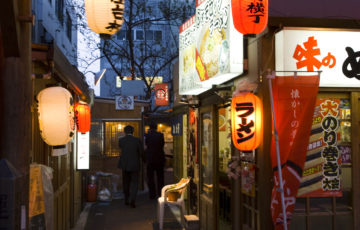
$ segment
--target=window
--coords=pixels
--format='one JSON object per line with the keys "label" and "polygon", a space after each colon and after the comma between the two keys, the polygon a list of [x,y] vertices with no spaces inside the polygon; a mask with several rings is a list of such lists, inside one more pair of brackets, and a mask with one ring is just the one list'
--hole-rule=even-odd
{"label": "window", "polygon": [[70,42],[72,39],[72,21],[70,16],[68,12],[66,12],[67,19],[66,26],[66,33],[69,40]]}
{"label": "window", "polygon": [[126,40],[126,30],[120,30],[117,35],[117,39],[120,40]]}
{"label": "window", "polygon": [[148,40],[153,40],[154,38],[153,34],[153,30],[146,30],[145,33],[145,39]]}
{"label": "window", "polygon": [[63,15],[64,7],[64,0],[57,0],[56,3],[56,9],[55,7],[56,14],[58,18],[61,25],[63,24],[64,20],[64,13]]}
{"label": "window", "polygon": [[[303,174],[310,174],[303,178],[298,193],[303,193],[302,197],[297,197],[292,221],[289,229],[302,229],[306,230],[311,229],[354,229],[353,222],[353,209],[352,200],[353,196],[352,173],[353,168],[352,155],[352,140],[355,140],[351,135],[351,119],[352,115],[350,98],[348,94],[331,94],[319,93],[315,111],[320,111],[320,105],[326,106],[333,106],[327,115],[314,113],[312,131],[310,139],[313,143],[309,143],[308,154],[316,151],[322,153],[316,158],[305,162],[304,170]],[[337,120],[337,127],[335,131],[336,136],[335,141],[329,142],[324,141],[325,130],[322,124],[327,117]],[[316,177],[310,181],[306,181],[306,177],[310,177],[317,174],[313,170],[316,166],[312,166],[317,159],[319,159],[323,169],[325,164],[337,166],[325,171],[328,173],[321,173],[320,182],[315,184]],[[336,153],[337,159],[326,157],[328,153],[323,150],[329,146],[331,146],[338,151],[331,154]],[[332,182],[328,184],[332,186],[325,189],[323,181],[334,181],[335,177],[340,183],[340,188],[336,188]],[[333,170],[338,173],[336,177],[332,174],[328,174]],[[318,140],[321,140],[322,145],[314,145]]]}
{"label": "window", "polygon": [[105,146],[103,154],[104,155],[108,157],[116,157],[120,156],[120,149],[118,145],[118,139],[126,134],[124,132],[124,127],[128,125],[130,125],[134,127],[134,135],[135,137],[139,137],[140,132],[139,131],[139,124],[138,122],[130,121],[116,121],[112,122],[105,122]]}
{"label": "window", "polygon": [[90,141],[90,154],[93,155],[101,155],[103,152],[103,141],[104,137],[103,124],[101,121],[93,121],[91,122]]}
{"label": "window", "polygon": [[144,31],[142,30],[136,30],[135,33],[136,33],[136,37],[135,40],[144,40]]}
{"label": "window", "polygon": [[161,42],[162,40],[162,31],[158,30],[154,31],[154,40],[157,42]]}

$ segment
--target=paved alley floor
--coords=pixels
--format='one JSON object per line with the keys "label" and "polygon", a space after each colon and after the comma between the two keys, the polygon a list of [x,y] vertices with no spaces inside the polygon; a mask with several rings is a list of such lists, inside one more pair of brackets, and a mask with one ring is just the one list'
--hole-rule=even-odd
{"label": "paved alley floor", "polygon": [[[132,208],[124,204],[123,199],[113,200],[110,202],[99,202],[93,203],[89,211],[86,224],[84,229],[87,230],[155,230],[159,229],[157,221],[157,200],[150,200],[147,193],[139,194],[138,196],[136,208]],[[171,211],[169,207],[166,207],[164,219],[164,230],[169,229],[182,229],[179,218],[179,211],[172,209]]]}
{"label": "paved alley floor", "polygon": [[[157,200],[150,200],[147,191],[139,191],[138,194],[136,204],[136,208],[131,208],[130,206],[126,206],[122,197],[119,199],[114,199],[110,202],[105,202],[87,203],[86,207],[79,220],[77,226],[72,230],[158,230],[159,228],[157,220]],[[180,223],[180,211],[177,207],[170,209],[169,207],[165,207],[164,216],[164,221],[163,230],[179,230],[183,229]],[[169,184],[173,183],[173,174],[172,170],[165,170],[165,184]]]}

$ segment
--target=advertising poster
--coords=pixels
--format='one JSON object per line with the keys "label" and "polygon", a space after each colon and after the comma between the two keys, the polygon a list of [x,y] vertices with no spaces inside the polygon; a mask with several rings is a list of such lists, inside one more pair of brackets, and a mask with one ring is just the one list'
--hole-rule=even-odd
{"label": "advertising poster", "polygon": [[179,42],[179,89],[180,95],[197,95],[209,89],[214,85],[222,84],[243,73],[243,35],[235,29],[233,23],[231,13],[231,0],[196,0],[196,14],[190,20],[186,22],[180,27]]}
{"label": "advertising poster", "polygon": [[339,148],[338,143],[340,140],[340,123],[339,119],[340,111],[340,99],[317,99],[316,105],[313,118],[311,133],[307,150],[306,159],[300,186],[298,192],[298,197],[325,197],[342,196],[340,174],[341,170],[340,170],[342,161],[341,150],[345,151],[347,150]]}

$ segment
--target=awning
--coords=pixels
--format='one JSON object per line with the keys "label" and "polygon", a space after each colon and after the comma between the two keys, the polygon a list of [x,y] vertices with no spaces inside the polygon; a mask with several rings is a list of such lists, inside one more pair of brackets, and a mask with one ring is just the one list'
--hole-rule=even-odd
{"label": "awning", "polygon": [[68,87],[73,90],[76,94],[80,96],[81,100],[82,100],[90,104],[91,102],[91,91],[88,85],[85,80],[85,76],[80,72],[78,71],[76,67],[71,64],[64,55],[56,44],[49,45],[47,44],[32,44],[32,61],[38,61],[42,62],[49,67],[49,71],[58,78],[65,83],[68,84]]}

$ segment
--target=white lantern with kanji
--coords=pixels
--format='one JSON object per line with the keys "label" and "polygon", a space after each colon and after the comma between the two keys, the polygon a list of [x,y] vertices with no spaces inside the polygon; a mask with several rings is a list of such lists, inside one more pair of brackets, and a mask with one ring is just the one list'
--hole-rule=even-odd
{"label": "white lantern with kanji", "polygon": [[124,20],[123,16],[125,7],[125,0],[85,0],[85,8],[88,24],[88,25],[92,31],[98,34],[103,38],[111,38],[111,36],[121,29]]}
{"label": "white lantern with kanji", "polygon": [[38,103],[39,125],[41,135],[43,139],[48,145],[55,146],[64,145],[71,140],[74,134],[75,130],[74,116],[73,103],[73,99],[71,93],[67,90],[65,88],[56,86],[43,89],[37,96]]}

